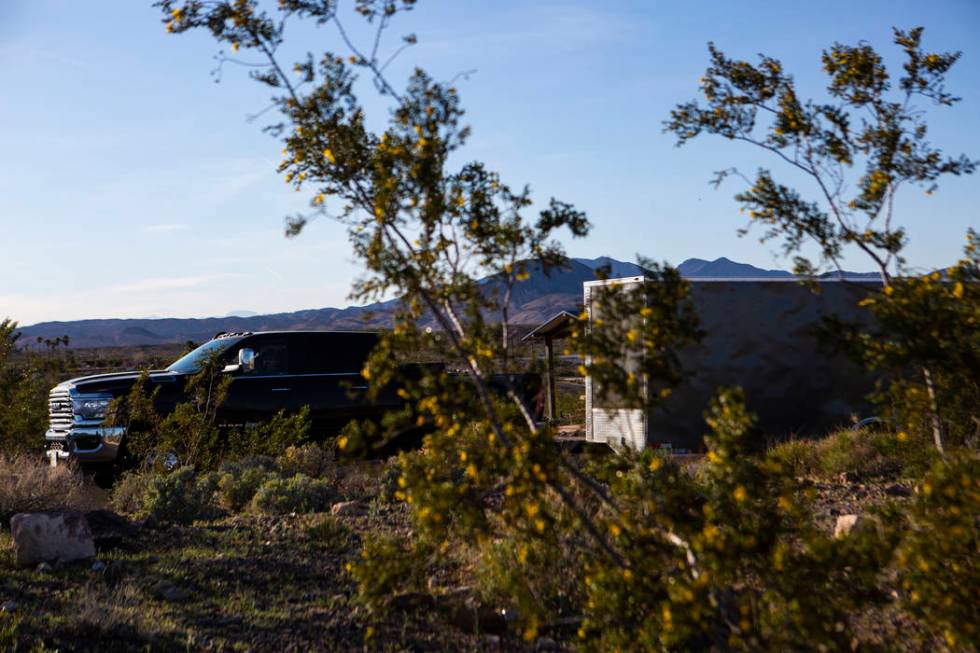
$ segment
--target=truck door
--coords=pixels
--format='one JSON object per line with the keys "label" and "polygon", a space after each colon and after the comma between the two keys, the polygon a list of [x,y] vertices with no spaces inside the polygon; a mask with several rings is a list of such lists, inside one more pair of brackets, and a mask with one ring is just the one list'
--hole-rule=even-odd
{"label": "truck door", "polygon": [[229,352],[229,362],[237,361],[239,349],[248,348],[255,352],[255,365],[253,370],[234,372],[228,395],[219,412],[219,424],[229,426],[266,421],[279,410],[293,411],[299,408],[289,372],[289,350],[285,334],[263,334],[245,338]]}
{"label": "truck door", "polygon": [[362,396],[368,385],[361,374],[367,356],[376,343],[376,335],[368,333],[319,332],[289,333],[291,371],[293,376],[294,400],[299,405],[306,405],[310,407],[313,430],[318,435],[334,435],[350,420],[370,416],[378,410]]}

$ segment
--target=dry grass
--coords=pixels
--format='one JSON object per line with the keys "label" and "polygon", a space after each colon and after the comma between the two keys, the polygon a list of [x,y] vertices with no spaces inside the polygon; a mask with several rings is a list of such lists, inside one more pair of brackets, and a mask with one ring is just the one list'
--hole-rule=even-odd
{"label": "dry grass", "polygon": [[85,509],[91,502],[90,493],[86,491],[84,475],[76,467],[63,465],[53,468],[44,460],[35,455],[22,454],[13,456],[0,455],[0,520],[5,526],[14,514],[25,512],[33,512],[60,509]]}

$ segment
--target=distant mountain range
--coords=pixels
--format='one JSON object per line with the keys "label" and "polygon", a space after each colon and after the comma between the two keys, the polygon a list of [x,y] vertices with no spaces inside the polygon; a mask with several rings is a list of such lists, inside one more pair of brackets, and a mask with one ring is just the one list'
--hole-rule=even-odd
{"label": "distant mountain range", "polygon": [[[72,347],[93,347],[141,345],[207,340],[220,332],[309,329],[368,330],[389,327],[398,299],[360,307],[310,309],[294,312],[259,315],[251,311],[237,310],[222,317],[202,318],[119,319],[97,319],[39,323],[21,329],[24,339],[53,338],[68,335]],[[644,272],[639,265],[604,256],[594,259],[572,258],[567,268],[546,273],[535,263],[529,267],[530,278],[516,285],[510,303],[513,324],[538,325],[561,310],[578,311],[581,304],[583,282],[596,279],[596,269],[605,268],[610,277],[638,276]],[[686,278],[792,278],[792,273],[782,270],[767,270],[721,257],[713,261],[691,258],[676,267]],[[875,273],[845,273],[848,278],[877,277]],[[498,282],[491,277],[482,281],[489,290]]]}

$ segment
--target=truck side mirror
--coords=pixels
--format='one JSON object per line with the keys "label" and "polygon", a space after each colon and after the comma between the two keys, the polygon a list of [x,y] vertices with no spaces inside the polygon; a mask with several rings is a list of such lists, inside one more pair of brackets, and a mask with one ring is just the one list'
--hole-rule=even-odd
{"label": "truck side mirror", "polygon": [[255,351],[249,348],[244,348],[238,351],[238,362],[240,371],[247,372],[255,371]]}
{"label": "truck side mirror", "polygon": [[250,372],[254,370],[255,364],[255,353],[253,349],[244,348],[238,351],[238,362],[233,364],[228,364],[221,370],[225,373],[244,372]]}

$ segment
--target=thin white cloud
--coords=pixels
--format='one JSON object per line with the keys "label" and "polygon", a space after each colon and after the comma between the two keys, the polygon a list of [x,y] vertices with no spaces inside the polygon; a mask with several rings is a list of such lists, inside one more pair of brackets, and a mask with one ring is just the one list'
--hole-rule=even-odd
{"label": "thin white cloud", "polygon": [[188,228],[188,225],[184,224],[154,224],[143,227],[145,231],[155,233],[166,233],[184,230]]}
{"label": "thin white cloud", "polygon": [[111,288],[111,292],[139,292],[188,288],[195,287],[227,275],[199,275],[197,276],[169,277],[148,278],[125,284],[116,285]]}

